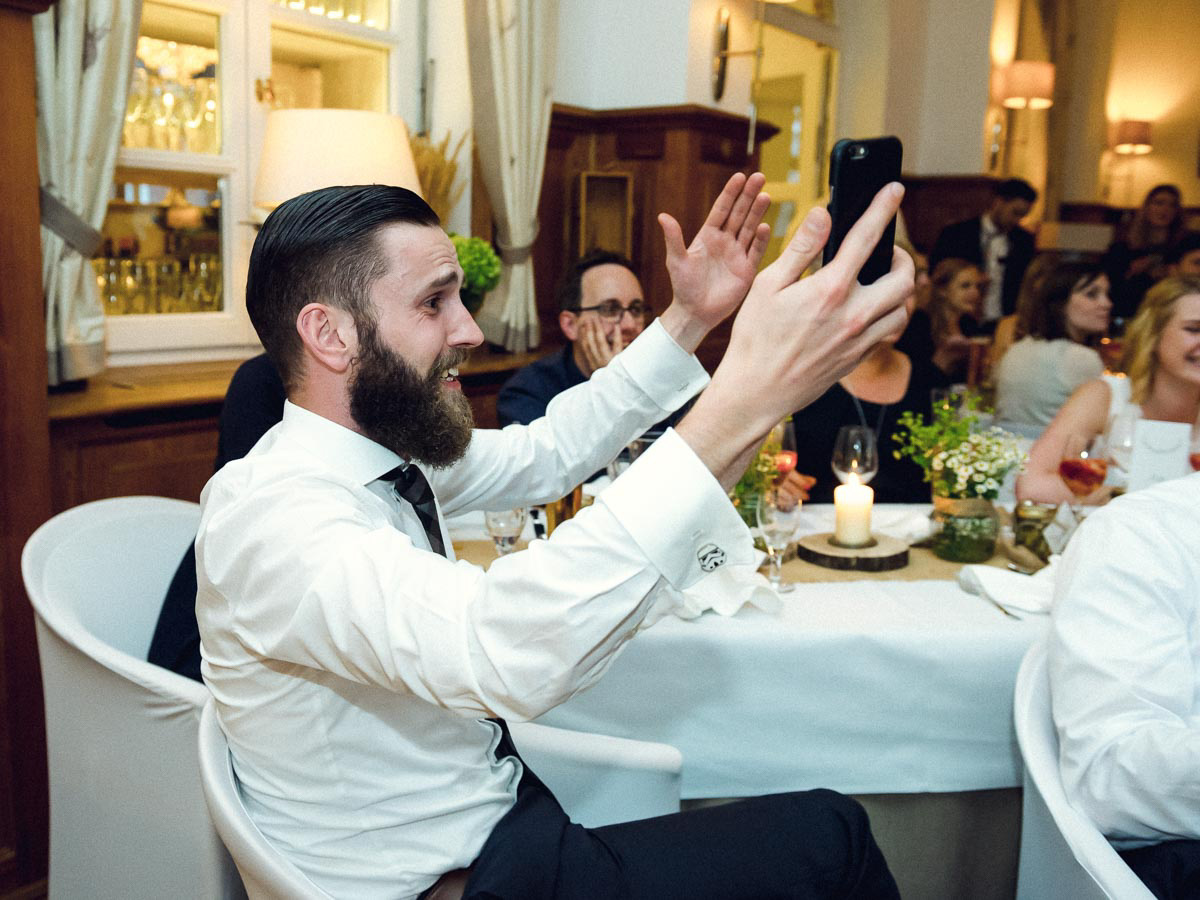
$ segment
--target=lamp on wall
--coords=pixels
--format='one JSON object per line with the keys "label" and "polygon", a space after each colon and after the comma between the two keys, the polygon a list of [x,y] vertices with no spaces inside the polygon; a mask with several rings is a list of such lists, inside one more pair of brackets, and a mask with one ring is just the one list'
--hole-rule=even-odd
{"label": "lamp on wall", "polygon": [[1055,77],[1055,66],[1052,62],[1028,60],[1015,60],[998,71],[998,98],[1004,107],[1012,109],[1045,109],[1052,106]]}
{"label": "lamp on wall", "polygon": [[757,113],[757,97],[763,52],[763,32],[766,3],[788,3],[792,0],[755,0],[756,43],[752,49],[730,50],[730,12],[724,5],[718,9],[714,32],[711,84],[713,100],[720,101],[724,94],[728,62],[729,58],[737,56],[754,56],[754,66],[751,93],[750,127],[747,142],[747,154],[753,153]]}
{"label": "lamp on wall", "polygon": [[400,186],[421,193],[406,126],[400,117],[384,113],[339,109],[286,109],[270,111],[254,193],[254,205],[272,210],[286,200],[311,190],[337,185],[384,184]]}
{"label": "lamp on wall", "polygon": [[1134,120],[1121,120],[1116,127],[1113,151],[1121,155],[1141,155],[1148,154],[1152,150],[1151,133],[1151,125],[1150,121]]}

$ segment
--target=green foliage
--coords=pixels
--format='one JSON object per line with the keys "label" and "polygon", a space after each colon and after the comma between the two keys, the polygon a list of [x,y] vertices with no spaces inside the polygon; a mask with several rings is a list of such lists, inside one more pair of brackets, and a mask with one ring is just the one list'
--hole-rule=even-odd
{"label": "green foliage", "polygon": [[960,397],[952,396],[934,408],[932,419],[927,425],[922,415],[906,411],[898,418],[898,427],[892,438],[900,445],[894,452],[895,459],[910,458],[923,469],[925,480],[931,482],[934,496],[954,498],[978,497],[995,500],[1004,479],[1012,469],[1023,465],[1025,458],[1014,436],[998,428],[978,430],[981,401],[977,395],[969,394]]}
{"label": "green foliage", "polygon": [[464,303],[473,314],[484,295],[496,287],[500,280],[502,268],[500,259],[488,242],[478,237],[466,237],[452,233],[450,237],[455,247],[459,263],[465,273],[461,291]]}
{"label": "green foliage", "polygon": [[733,504],[749,527],[756,527],[755,510],[757,499],[773,485],[779,473],[776,467],[775,457],[781,448],[779,434],[772,430],[743,475],[736,484],[730,494]]}

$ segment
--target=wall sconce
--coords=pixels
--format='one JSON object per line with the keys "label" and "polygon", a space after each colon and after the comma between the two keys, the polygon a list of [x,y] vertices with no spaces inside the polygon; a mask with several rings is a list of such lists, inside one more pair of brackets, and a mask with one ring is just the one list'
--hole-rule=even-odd
{"label": "wall sconce", "polygon": [[755,59],[754,83],[757,83],[763,50],[763,27],[765,15],[765,7],[768,2],[777,3],[786,3],[792,0],[755,0],[756,13],[755,20],[757,27],[756,45],[753,49],[737,50],[729,50],[730,13],[724,5],[718,9],[714,33],[712,69],[712,92],[714,101],[718,101],[723,97],[727,70],[727,62],[730,57],[754,55]]}
{"label": "wall sconce", "polygon": [[1151,125],[1150,121],[1132,120],[1122,120],[1117,124],[1113,149],[1115,153],[1122,155],[1142,155],[1150,153],[1152,148],[1151,137]]}
{"label": "wall sconce", "polygon": [[1055,77],[1055,64],[1045,61],[1023,60],[1015,60],[998,71],[997,96],[1003,106],[1012,109],[1045,109],[1052,106]]}
{"label": "wall sconce", "polygon": [[253,199],[255,206],[272,209],[289,199],[311,190],[338,185],[387,184],[404,187],[422,194],[404,121],[398,116],[370,111],[335,109],[286,109],[270,111]]}
{"label": "wall sconce", "polygon": [[754,67],[751,91],[750,125],[747,141],[747,155],[753,154],[757,115],[757,99],[763,51],[763,33],[766,3],[788,3],[792,0],[755,0],[756,44],[751,50],[729,50],[730,13],[724,5],[718,9],[714,33],[711,83],[713,100],[718,101],[723,97],[729,57],[754,55]]}

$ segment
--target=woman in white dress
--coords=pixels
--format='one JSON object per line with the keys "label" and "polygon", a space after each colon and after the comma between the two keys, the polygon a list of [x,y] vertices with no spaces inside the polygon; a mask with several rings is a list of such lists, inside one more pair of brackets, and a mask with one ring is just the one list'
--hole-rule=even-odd
{"label": "woman in white dress", "polygon": [[[1173,276],[1158,283],[1146,295],[1135,319],[1126,331],[1122,366],[1125,376],[1106,376],[1090,381],[1077,389],[1033,446],[1025,473],[1018,478],[1016,489],[1018,499],[1049,503],[1070,502],[1074,497],[1059,473],[1059,466],[1069,443],[1086,442],[1105,433],[1110,421],[1124,413],[1133,412],[1143,418],[1192,424],[1194,437],[1200,425],[1200,276]],[[1102,486],[1081,501],[1087,505],[1105,502],[1112,489]]]}

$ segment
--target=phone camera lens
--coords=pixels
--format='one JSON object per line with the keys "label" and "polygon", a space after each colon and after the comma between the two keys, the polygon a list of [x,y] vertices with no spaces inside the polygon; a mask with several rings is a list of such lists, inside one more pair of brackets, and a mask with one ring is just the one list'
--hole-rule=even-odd
{"label": "phone camera lens", "polygon": [[860,159],[865,158],[868,154],[868,148],[862,145],[854,145],[851,149],[850,156],[854,159]]}

